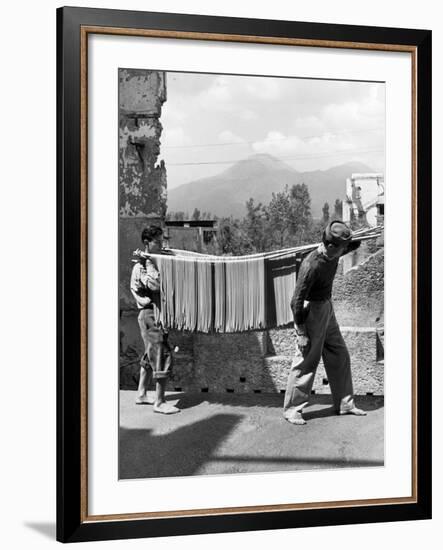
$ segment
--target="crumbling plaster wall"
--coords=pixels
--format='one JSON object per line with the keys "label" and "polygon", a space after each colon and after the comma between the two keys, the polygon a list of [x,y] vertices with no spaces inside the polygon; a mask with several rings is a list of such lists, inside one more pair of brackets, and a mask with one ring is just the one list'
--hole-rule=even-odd
{"label": "crumbling plaster wall", "polygon": [[160,121],[162,106],[166,99],[166,76],[165,72],[134,69],[119,69],[119,222],[120,310],[130,310],[136,308],[129,290],[130,273],[132,268],[131,259],[132,250],[141,247],[140,234],[149,221],[163,221],[166,211],[167,186],[165,162],[159,159],[162,128]]}
{"label": "crumbling plaster wall", "polygon": [[120,216],[144,216],[152,214],[164,217],[166,210],[166,171],[163,159],[157,164],[160,151],[160,138],[162,130],[160,119],[162,106],[166,99],[166,77],[164,72],[129,69],[119,69],[119,149],[120,187],[119,202]]}

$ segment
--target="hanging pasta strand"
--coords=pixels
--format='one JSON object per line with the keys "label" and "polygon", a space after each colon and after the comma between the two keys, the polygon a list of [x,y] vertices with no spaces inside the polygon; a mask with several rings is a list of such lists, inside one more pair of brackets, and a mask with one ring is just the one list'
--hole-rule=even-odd
{"label": "hanging pasta strand", "polygon": [[210,332],[212,329],[212,322],[213,310],[212,306],[213,302],[212,289],[212,262],[196,262],[197,278],[197,331],[204,332]]}
{"label": "hanging pasta strand", "polygon": [[266,324],[265,315],[265,295],[264,272],[264,258],[255,258],[250,261],[243,262],[245,271],[241,274],[241,278],[245,278],[244,298],[245,296],[244,309],[244,323],[243,330],[264,328]]}
{"label": "hanging pasta strand", "polygon": [[290,298],[294,292],[296,281],[296,256],[283,258],[268,260],[269,265],[268,274],[270,274],[270,280],[267,285],[271,285],[270,291],[273,296],[275,319],[269,320],[270,324],[275,324],[276,327],[287,325],[293,321],[293,314],[290,305]]}
{"label": "hanging pasta strand", "polygon": [[174,259],[170,256],[163,256],[158,259],[158,268],[160,273],[161,287],[161,302],[162,306],[160,319],[164,327],[170,327],[174,326],[175,314],[174,303],[176,291],[174,280]]}
{"label": "hanging pasta strand", "polygon": [[214,325],[214,330],[217,332],[226,332],[226,264],[222,262],[214,262],[214,300],[215,304]]}
{"label": "hanging pasta strand", "polygon": [[243,300],[240,300],[242,295],[238,293],[237,274],[237,267],[238,263],[231,262],[227,262],[225,266],[226,274],[226,309],[225,332],[233,332],[237,331],[238,320],[242,314],[243,304]]}

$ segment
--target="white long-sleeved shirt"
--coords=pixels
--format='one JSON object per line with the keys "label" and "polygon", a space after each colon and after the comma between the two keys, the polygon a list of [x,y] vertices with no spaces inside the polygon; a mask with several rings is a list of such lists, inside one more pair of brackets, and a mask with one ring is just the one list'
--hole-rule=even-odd
{"label": "white long-sleeved shirt", "polygon": [[138,262],[134,265],[131,276],[130,287],[131,292],[135,299],[138,309],[143,309],[149,306],[152,302],[152,292],[158,292],[160,288],[160,274],[153,262],[148,259],[144,262]]}

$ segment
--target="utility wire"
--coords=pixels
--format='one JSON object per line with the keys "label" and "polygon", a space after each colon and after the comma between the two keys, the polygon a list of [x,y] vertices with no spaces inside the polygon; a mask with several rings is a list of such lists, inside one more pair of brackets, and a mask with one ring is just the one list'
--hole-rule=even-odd
{"label": "utility wire", "polygon": [[[325,154],[317,155],[309,155],[290,157],[276,157],[277,161],[278,160],[292,161],[309,159],[324,158],[342,154],[362,154],[382,152],[385,150],[383,149],[366,149],[358,150],[354,149],[352,150],[334,151],[334,152]],[[234,164],[248,159],[241,158],[232,160],[220,161],[195,162],[173,163],[167,163],[167,166],[188,166],[211,165],[215,165]]]}

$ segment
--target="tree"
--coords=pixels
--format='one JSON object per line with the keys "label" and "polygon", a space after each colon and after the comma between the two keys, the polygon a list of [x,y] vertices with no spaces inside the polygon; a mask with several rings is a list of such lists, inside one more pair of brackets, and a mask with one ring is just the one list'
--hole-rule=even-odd
{"label": "tree", "polygon": [[291,217],[290,221],[291,227],[291,232],[294,236],[293,240],[294,244],[306,244],[306,239],[311,229],[312,223],[313,223],[311,211],[311,200],[308,188],[305,183],[293,185],[290,190],[291,212]]}
{"label": "tree", "polygon": [[292,217],[291,200],[287,186],[282,192],[272,193],[272,198],[266,210],[269,222],[269,228],[272,241],[272,245],[282,248],[286,246],[292,231]]}
{"label": "tree", "polygon": [[293,185],[290,189],[286,186],[282,192],[277,193],[273,193],[272,198],[268,206],[262,208],[266,215],[266,221],[270,238],[265,244],[268,250],[304,244],[308,243],[313,223],[311,212],[311,201],[308,189],[306,185],[304,183]]}
{"label": "tree", "polygon": [[241,222],[237,219],[235,219],[232,216],[219,219],[219,228],[218,239],[219,253],[226,255],[241,255],[246,253],[245,246],[245,241],[247,244],[247,240],[241,228]]}
{"label": "tree", "polygon": [[166,220],[177,221],[182,221],[187,218],[184,211],[175,211],[177,212],[172,211],[170,212],[168,212],[166,216]]}
{"label": "tree", "polygon": [[[302,183],[285,187],[281,192],[273,193],[268,205],[256,203],[252,197],[245,203],[246,213],[243,219],[213,216],[218,226],[218,233],[214,253],[234,255],[238,255],[269,251],[304,244],[308,244],[319,241],[324,224],[320,220],[314,223],[311,213],[311,201],[307,185]],[[203,220],[212,218],[210,212],[202,212],[196,207],[193,212],[191,220]],[[189,214],[181,211],[168,213],[168,220],[189,220]]]}
{"label": "tree", "polygon": [[334,218],[337,219],[342,220],[343,214],[343,201],[338,198],[335,200],[334,207]]}
{"label": "tree", "polygon": [[268,230],[267,215],[266,211],[261,203],[255,204],[253,198],[250,198],[246,203],[246,210],[247,212],[242,224],[247,240],[247,244],[252,252],[263,252],[266,248],[267,236]]}
{"label": "tree", "polygon": [[329,221],[330,216],[329,215],[329,206],[328,202],[325,202],[323,207],[322,210],[323,214],[323,218],[322,219],[324,224],[327,224]]}
{"label": "tree", "polygon": [[320,221],[315,221],[312,226],[310,233],[307,240],[312,244],[321,242],[325,228],[324,224]]}

